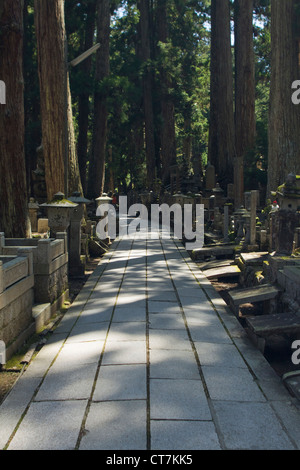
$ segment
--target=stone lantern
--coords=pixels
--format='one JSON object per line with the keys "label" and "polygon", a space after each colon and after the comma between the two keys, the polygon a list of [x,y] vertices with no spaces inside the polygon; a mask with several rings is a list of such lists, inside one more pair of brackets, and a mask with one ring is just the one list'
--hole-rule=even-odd
{"label": "stone lantern", "polygon": [[215,188],[213,188],[212,193],[213,191],[213,196],[215,196],[215,207],[217,207],[222,208],[222,207],[224,203],[224,192],[219,183],[217,183]]}
{"label": "stone lantern", "polygon": [[70,221],[69,251],[69,271],[71,276],[76,277],[80,277],[84,275],[84,266],[81,261],[81,223],[84,216],[84,206],[91,203],[91,201],[81,196],[79,192],[74,192],[69,199],[70,202],[77,204],[77,207],[72,211]]}
{"label": "stone lantern", "polygon": [[112,202],[112,198],[106,195],[108,194],[104,193],[103,194],[103,195],[97,198],[96,199],[97,206],[100,206],[102,204],[110,204]]}
{"label": "stone lantern", "polygon": [[245,206],[241,206],[238,210],[235,211],[233,215],[234,219],[234,223],[236,232],[237,233],[236,238],[236,242],[240,242],[244,235],[244,220],[243,216],[247,213],[247,210],[243,207]]}
{"label": "stone lantern", "polygon": [[70,219],[72,211],[79,205],[66,199],[64,193],[58,192],[50,203],[41,204],[41,207],[47,208],[48,216],[48,223],[50,230],[50,236],[54,237],[56,233],[61,232],[67,232],[70,224]]}

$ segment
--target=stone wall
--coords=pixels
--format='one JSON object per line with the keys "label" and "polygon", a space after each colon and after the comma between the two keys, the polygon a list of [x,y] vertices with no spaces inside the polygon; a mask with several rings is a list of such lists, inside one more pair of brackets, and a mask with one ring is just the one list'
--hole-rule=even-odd
{"label": "stone wall", "polygon": [[34,288],[34,301],[37,303],[54,303],[68,288],[68,262],[67,239],[65,233],[58,233],[55,239],[5,239],[3,232],[0,236],[0,254],[9,256],[22,252],[26,253],[31,251],[33,258]]}
{"label": "stone wall", "polygon": [[32,264],[32,254],[28,252],[28,255],[18,256],[0,256],[0,340],[4,341],[7,349],[6,355],[8,359],[35,330],[35,325],[32,315],[32,311],[34,296],[34,278]]}

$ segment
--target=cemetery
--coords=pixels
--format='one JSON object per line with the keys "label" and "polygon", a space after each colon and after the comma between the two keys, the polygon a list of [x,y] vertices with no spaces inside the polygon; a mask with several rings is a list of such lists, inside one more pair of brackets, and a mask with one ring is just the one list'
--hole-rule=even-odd
{"label": "cemetery", "polygon": [[[91,450],[118,451],[152,450],[161,456],[176,450],[172,463],[178,463],[177,457],[196,450],[300,450],[300,119],[299,106],[300,34],[300,0],[175,0],[81,0],[25,0],[21,2],[2,0],[0,11],[0,297],[0,450]],[[106,459],[106,463],[126,462],[120,454],[119,461]],[[143,462],[132,454],[131,463]]]}
{"label": "cemetery", "polygon": [[[185,203],[192,206],[193,226],[196,226],[196,205],[201,204],[204,208],[205,242],[203,246],[189,252],[191,258],[210,282],[233,282],[234,288],[225,290],[228,307],[241,324],[255,345],[263,354],[270,338],[281,336],[292,341],[300,336],[300,177],[288,174],[287,181],[271,194],[274,200],[266,210],[261,206],[259,190],[244,193],[244,205],[235,207],[233,184],[228,186],[225,192],[216,180],[213,166],[209,165],[203,179],[198,182],[197,195],[188,190],[186,194],[180,192],[181,183],[173,176],[173,190],[165,191],[158,196],[152,192],[132,193],[128,198],[131,202],[144,204],[150,209],[152,203],[179,205],[184,210]],[[7,360],[34,334],[42,333],[53,319],[60,315],[63,304],[69,300],[69,282],[83,277],[87,260],[96,255],[101,256],[109,251],[111,240],[97,238],[97,223],[101,220],[99,206],[111,203],[112,198],[104,194],[93,202],[75,192],[68,200],[63,193],[57,193],[52,202],[40,204],[32,197],[28,204],[33,237],[22,239],[6,238],[4,233],[0,233],[1,281],[1,338],[7,346],[6,356]],[[182,228],[183,237],[180,241],[184,247],[187,241]],[[249,306],[247,312],[243,313],[243,305]],[[189,181],[184,187],[189,188]]]}

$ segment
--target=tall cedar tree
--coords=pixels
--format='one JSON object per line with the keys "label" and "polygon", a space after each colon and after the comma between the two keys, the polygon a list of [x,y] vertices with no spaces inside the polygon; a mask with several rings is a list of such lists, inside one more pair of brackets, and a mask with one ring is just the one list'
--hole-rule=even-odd
{"label": "tall cedar tree", "polygon": [[155,152],[154,129],[153,95],[153,76],[150,63],[151,59],[150,16],[150,4],[149,0],[141,0],[138,2],[138,6],[140,13],[140,20],[139,29],[141,46],[140,51],[141,58],[143,65],[143,105],[144,111],[145,133],[146,168],[147,172],[147,187],[152,190],[152,188],[155,177]]}
{"label": "tall cedar tree", "polygon": [[[169,90],[172,89],[172,78],[168,72],[167,68],[162,62],[160,66],[161,104],[161,133],[160,137],[161,145],[161,179],[163,184],[168,184],[170,180],[170,166],[176,164],[176,144],[175,121],[175,109],[173,100]],[[157,0],[156,12],[157,38],[159,43],[166,44],[169,39],[169,33],[167,7],[167,0]]]}
{"label": "tall cedar tree", "polygon": [[253,32],[253,0],[235,0],[235,14],[234,18],[235,22],[235,135],[236,151],[235,172],[235,197],[237,208],[241,205],[243,200],[244,186],[243,182],[244,178],[243,170],[244,166],[244,157],[248,150],[252,150],[255,144],[256,127],[255,106],[255,68],[254,55]]}
{"label": "tall cedar tree", "polygon": [[0,126],[2,130],[0,134],[0,231],[5,232],[6,237],[24,237],[29,234],[28,223],[26,177],[25,164],[24,141],[25,136],[24,121],[23,71],[23,1],[2,0],[0,7],[0,38],[1,42],[0,55],[0,62],[1,80],[6,84],[6,104],[0,104]]}
{"label": "tall cedar tree", "polygon": [[210,101],[210,119],[208,159],[215,167],[221,186],[226,186],[227,183],[232,182],[233,166],[235,155],[234,119],[233,98],[233,86],[232,63],[230,27],[230,5],[229,0],[212,0],[211,5],[211,78]]}
{"label": "tall cedar tree", "polygon": [[[90,102],[90,93],[88,87],[83,86],[80,92],[78,102],[78,136],[77,149],[81,180],[84,194],[87,192],[87,171],[88,149],[88,136],[89,124]],[[85,51],[93,46],[96,20],[96,4],[93,0],[87,2],[86,11],[84,49]],[[81,71],[81,75],[84,85],[89,83],[89,78],[92,66],[92,55],[80,65]]]}
{"label": "tall cedar tree", "polygon": [[104,187],[105,177],[106,149],[107,139],[107,125],[108,115],[106,95],[107,91],[104,83],[110,72],[110,20],[111,16],[110,9],[110,0],[98,0],[97,5],[97,41],[101,45],[97,52],[96,63],[96,88],[94,96],[94,123],[92,149],[92,154],[89,167],[88,197],[92,198],[96,198],[102,195]]}
{"label": "tall cedar tree", "polygon": [[41,109],[42,129],[42,141],[45,164],[45,175],[48,200],[51,200],[57,191],[65,192],[67,196],[76,190],[82,192],[80,177],[75,145],[71,99],[67,61],[67,43],[65,27],[64,6],[64,0],[35,0],[34,6],[35,12],[35,22],[37,41]]}
{"label": "tall cedar tree", "polygon": [[291,99],[292,91],[291,87],[293,82],[299,78],[299,64],[298,60],[299,46],[298,41],[300,36],[297,24],[299,25],[299,1],[293,0],[271,0],[271,45],[272,49],[271,66],[270,108],[269,121],[269,146],[268,169],[268,197],[271,191],[275,191],[280,184],[284,183],[289,173],[300,174],[300,116],[299,107],[293,104]]}

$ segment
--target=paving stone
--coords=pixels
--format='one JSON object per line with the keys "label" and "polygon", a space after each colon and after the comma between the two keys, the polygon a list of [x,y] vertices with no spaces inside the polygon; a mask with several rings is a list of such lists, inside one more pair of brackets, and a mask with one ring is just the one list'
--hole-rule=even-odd
{"label": "paving stone", "polygon": [[221,344],[201,342],[195,342],[195,347],[198,354],[201,365],[210,366],[222,366],[226,368],[243,368],[247,369],[247,366],[241,355],[233,344]]}
{"label": "paving stone", "polygon": [[114,364],[127,364],[142,363],[146,363],[146,341],[108,341],[106,345],[103,357],[102,363],[103,365]]}
{"label": "paving stone", "polygon": [[235,368],[216,366],[203,366],[202,369],[210,397],[214,400],[224,400],[247,401],[257,401],[264,402],[266,401],[258,386],[254,381],[252,376],[249,371],[242,368]]}
{"label": "paving stone", "polygon": [[10,450],[74,450],[87,403],[84,399],[79,401],[48,402],[32,403],[16,434],[8,448]]}
{"label": "paving stone", "polygon": [[29,365],[26,371],[26,376],[39,377],[43,377],[46,372],[64,344],[65,338],[65,334],[56,334],[58,335],[53,335],[37,354],[34,359]]}
{"label": "paving stone", "polygon": [[226,402],[220,401],[213,404],[221,432],[227,449],[232,450],[291,450],[295,448],[288,437],[271,407],[268,403],[252,403]]}
{"label": "paving stone", "polygon": [[181,310],[179,305],[177,302],[167,301],[169,302],[155,301],[151,301],[151,299],[148,303],[148,309],[149,313],[168,313],[181,314]]}
{"label": "paving stone", "polygon": [[216,431],[213,422],[208,422],[198,421],[152,420],[151,423],[151,450],[157,450],[178,451],[179,448],[181,451],[202,450],[219,450],[221,449]]}
{"label": "paving stone", "polygon": [[[146,450],[147,445],[146,428],[146,400],[125,400],[123,401],[113,401],[97,403],[92,403],[85,427],[86,431],[81,441],[80,450]],[[126,419],[123,417],[131,417]]]}
{"label": "paving stone", "polygon": [[159,292],[155,291],[151,291],[148,293],[148,297],[149,301],[156,301],[154,300],[167,302],[172,301],[177,302],[177,297],[175,292],[174,289],[172,290],[163,290]]}
{"label": "paving stone", "polygon": [[9,394],[1,405],[0,410],[0,449],[3,449],[17,425],[28,404],[32,398],[36,389],[37,389],[40,384],[42,379],[40,377],[29,375],[25,372],[21,380],[18,380]]}
{"label": "paving stone", "polygon": [[104,344],[104,340],[102,341],[96,341],[76,343],[65,343],[59,353],[55,360],[56,365],[60,364],[64,364],[65,366],[69,366],[85,364],[91,364],[99,362],[102,351]]}
{"label": "paving stone", "polygon": [[211,416],[206,397],[200,380],[164,379],[150,379],[150,415],[151,419],[167,419],[200,420],[211,420]]}
{"label": "paving stone", "polygon": [[200,323],[198,324],[188,323],[192,339],[195,342],[199,342],[201,341],[206,342],[226,344],[232,344],[232,341],[223,327],[221,323],[215,322],[210,322],[208,323]]}
{"label": "paving stone", "polygon": [[176,350],[168,350],[154,349],[150,351],[150,378],[156,378],[189,379],[200,380],[199,372],[194,353],[192,351]]}
{"label": "paving stone", "polygon": [[122,323],[112,323],[109,332],[108,337],[108,341],[142,341],[146,339],[146,322],[124,322]]}
{"label": "paving stone", "polygon": [[65,343],[69,343],[73,342],[78,343],[88,341],[97,341],[106,340],[107,332],[109,324],[108,322],[102,322],[98,323],[83,324],[75,325]]}
{"label": "paving stone", "polygon": [[83,324],[96,323],[109,322],[111,319],[113,311],[113,306],[107,307],[104,309],[99,308],[99,306],[94,306],[96,307],[85,309],[80,316],[76,324],[77,327]]}
{"label": "paving stone", "polygon": [[72,400],[87,399],[90,397],[93,385],[97,367],[97,363],[83,364],[79,365],[75,364],[72,366],[62,363],[57,363],[52,366],[45,378],[35,398],[35,401],[50,400]]}
{"label": "paving stone", "polygon": [[93,401],[116,400],[141,399],[147,399],[147,385],[146,387],[147,372],[145,364],[133,364],[125,365],[101,366],[93,397]]}
{"label": "paving stone", "polygon": [[191,350],[191,344],[187,332],[185,328],[181,329],[171,330],[163,330],[149,329],[149,345],[151,349],[161,349],[184,350]]}
{"label": "paving stone", "polygon": [[146,321],[146,308],[142,307],[137,307],[133,308],[133,307],[129,305],[127,306],[117,306],[114,312],[112,322],[124,322],[129,321],[127,322],[142,321]]}
{"label": "paving stone", "polygon": [[182,316],[181,315],[177,315],[164,313],[165,314],[153,313],[155,314],[151,313],[149,315],[149,324],[150,328],[155,329],[184,329],[185,327],[184,321]]}

